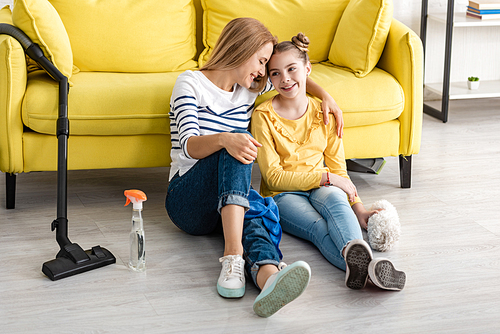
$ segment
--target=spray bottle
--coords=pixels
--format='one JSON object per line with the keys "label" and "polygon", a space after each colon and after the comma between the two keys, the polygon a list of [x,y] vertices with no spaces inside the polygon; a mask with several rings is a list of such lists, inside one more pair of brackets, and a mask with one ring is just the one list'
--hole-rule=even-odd
{"label": "spray bottle", "polygon": [[132,229],[130,233],[130,251],[129,266],[133,271],[142,272],[146,270],[145,261],[145,244],[143,224],[142,213],[142,202],[147,200],[145,193],[139,190],[126,190],[123,194],[127,197],[126,206],[132,202],[133,204],[132,225]]}

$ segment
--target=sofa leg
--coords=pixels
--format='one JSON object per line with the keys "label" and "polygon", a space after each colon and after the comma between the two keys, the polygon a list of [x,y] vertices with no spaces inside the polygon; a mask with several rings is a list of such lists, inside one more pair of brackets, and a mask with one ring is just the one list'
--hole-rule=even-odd
{"label": "sofa leg", "polygon": [[6,209],[14,209],[15,207],[15,203],[16,183],[16,175],[12,173],[5,173],[6,177]]}
{"label": "sofa leg", "polygon": [[412,156],[406,156],[400,155],[399,158],[400,176],[400,180],[401,188],[411,188],[411,170]]}

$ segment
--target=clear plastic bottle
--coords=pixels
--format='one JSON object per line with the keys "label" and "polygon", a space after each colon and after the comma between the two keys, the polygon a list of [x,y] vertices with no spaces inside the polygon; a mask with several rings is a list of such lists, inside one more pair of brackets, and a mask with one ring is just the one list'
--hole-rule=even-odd
{"label": "clear plastic bottle", "polygon": [[126,190],[124,194],[127,198],[126,206],[131,202],[133,203],[132,224],[132,228],[130,234],[130,249],[129,268],[138,272],[142,272],[146,269],[145,246],[145,238],[142,215],[142,202],[147,200],[146,195],[141,190]]}

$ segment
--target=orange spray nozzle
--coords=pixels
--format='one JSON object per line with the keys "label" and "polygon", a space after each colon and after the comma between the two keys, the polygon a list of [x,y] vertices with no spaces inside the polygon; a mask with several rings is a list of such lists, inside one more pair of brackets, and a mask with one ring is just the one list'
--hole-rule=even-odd
{"label": "orange spray nozzle", "polygon": [[133,189],[131,190],[126,190],[125,189],[124,194],[127,198],[126,203],[124,206],[126,206],[132,202],[134,205],[134,209],[142,209],[142,202],[147,200],[146,194],[143,191],[139,190]]}

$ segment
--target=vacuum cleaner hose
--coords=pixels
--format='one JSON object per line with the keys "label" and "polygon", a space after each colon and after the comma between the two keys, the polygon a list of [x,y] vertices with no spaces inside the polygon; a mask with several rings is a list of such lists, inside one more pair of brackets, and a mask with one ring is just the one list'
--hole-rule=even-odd
{"label": "vacuum cleaner hose", "polygon": [[0,23],[0,34],[6,34],[16,39],[21,45],[25,51],[27,55],[41,66],[54,79],[59,82],[65,78],[63,74],[46,58],[41,48],[28,37],[23,31],[16,27],[9,24]]}
{"label": "vacuum cleaner hose", "polygon": [[1,23],[0,24],[0,34],[6,34],[11,36],[18,40],[24,49],[27,50],[33,43],[31,40],[23,31],[16,27],[9,24]]}

